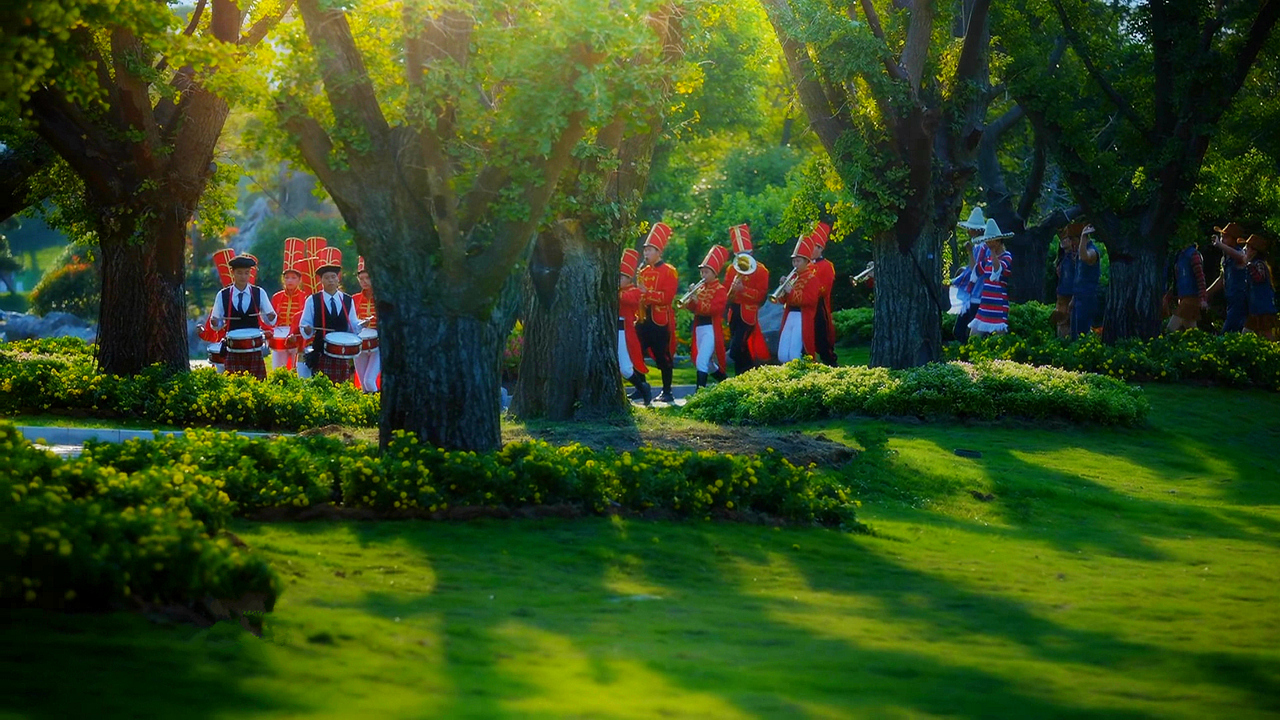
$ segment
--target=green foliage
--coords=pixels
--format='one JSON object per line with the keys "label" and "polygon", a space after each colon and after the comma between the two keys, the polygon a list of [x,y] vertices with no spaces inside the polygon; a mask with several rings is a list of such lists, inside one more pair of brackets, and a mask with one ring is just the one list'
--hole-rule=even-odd
{"label": "green foliage", "polygon": [[836,335],[841,343],[850,343],[865,344],[871,341],[874,331],[874,308],[854,308],[836,311],[832,315],[836,330]]}
{"label": "green foliage", "polygon": [[255,255],[259,260],[258,284],[274,292],[282,288],[282,283],[284,240],[289,237],[304,239],[313,236],[325,237],[328,245],[342,250],[344,268],[343,285],[347,292],[359,292],[359,285],[355,275],[357,252],[351,232],[340,217],[331,217],[307,212],[295,218],[273,215],[264,220],[257,232],[256,238],[249,252]]}
{"label": "green foliage", "polygon": [[848,415],[946,417],[990,419],[1010,417],[1033,419],[1057,419],[1108,424],[1136,424],[1144,419],[1150,407],[1139,389],[1107,377],[998,361],[975,363],[938,363],[905,370],[859,367],[831,367],[795,360],[787,365],[759,368],[692,396],[684,410],[694,418],[710,422],[741,424],[775,424],[844,417]]}
{"label": "green foliage", "polygon": [[101,297],[101,274],[94,249],[82,246],[68,246],[54,267],[47,271],[30,295],[31,310],[40,316],[51,312],[66,312],[88,320],[97,321]]}
{"label": "green foliage", "polygon": [[231,426],[269,430],[295,430],[332,424],[376,426],[380,413],[378,396],[361,392],[349,383],[335,386],[324,376],[304,380],[285,370],[272,372],[264,383],[246,375],[219,375],[210,368],[169,376],[158,365],[129,378],[99,373],[88,354],[27,357],[30,345],[0,344],[0,413],[78,411],[98,417],[124,417],[166,425],[189,426]]}
{"label": "green foliage", "polygon": [[[1203,381],[1238,387],[1257,387],[1280,391],[1280,346],[1251,334],[1231,333],[1218,336],[1195,330],[1159,336],[1148,340],[1126,339],[1107,346],[1098,336],[1088,335],[1074,341],[1060,339],[1047,331],[1025,335],[1018,334],[1011,328],[1010,335],[992,336],[947,349],[948,357],[958,360],[980,362],[1003,360],[1103,374],[1123,380],[1166,382]],[[1049,327],[1046,314],[1042,327]]]}
{"label": "green foliage", "polygon": [[226,537],[216,537],[230,517],[233,506],[221,483],[182,464],[149,467],[128,473],[84,459],[65,461],[22,440],[11,423],[0,421],[0,605],[52,608],[103,609],[132,599],[158,603],[187,602],[206,598],[239,599],[250,594],[259,595],[269,611],[280,593],[279,581],[264,561],[236,548]]}
{"label": "green foliage", "polygon": [[15,272],[22,269],[23,265],[20,259],[13,256],[7,236],[0,234],[0,273]]}

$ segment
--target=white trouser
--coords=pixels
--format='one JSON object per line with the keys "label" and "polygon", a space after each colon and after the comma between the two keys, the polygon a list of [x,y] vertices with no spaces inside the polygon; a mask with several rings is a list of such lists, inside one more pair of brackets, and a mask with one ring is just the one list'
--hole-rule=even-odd
{"label": "white trouser", "polygon": [[358,354],[354,361],[355,370],[359,377],[362,390],[367,393],[378,392],[377,382],[380,371],[380,348]]}
{"label": "white trouser", "polygon": [[707,373],[711,372],[711,365],[715,349],[714,325],[709,324],[700,326],[694,328],[698,349],[697,355],[695,359],[695,367],[698,372]]}
{"label": "white trouser", "polygon": [[220,374],[224,373],[225,368],[224,364],[220,363],[210,363],[214,369],[216,373]]}
{"label": "white trouser", "polygon": [[291,350],[271,350],[272,369],[277,370],[283,368],[287,368],[291,357],[296,358],[297,353],[297,349]]}
{"label": "white trouser", "polygon": [[308,341],[300,350],[296,367],[297,373],[300,378],[308,378],[312,377],[312,373],[311,369],[304,360],[305,353],[310,350],[310,344]]}
{"label": "white trouser", "polygon": [[618,359],[621,375],[628,380],[636,371],[631,359],[627,343],[627,337],[625,329],[620,329],[618,332]]}
{"label": "white trouser", "polygon": [[804,356],[803,335],[803,319],[801,311],[792,311],[787,313],[786,320],[781,332],[778,348],[778,358],[780,362],[785,363]]}

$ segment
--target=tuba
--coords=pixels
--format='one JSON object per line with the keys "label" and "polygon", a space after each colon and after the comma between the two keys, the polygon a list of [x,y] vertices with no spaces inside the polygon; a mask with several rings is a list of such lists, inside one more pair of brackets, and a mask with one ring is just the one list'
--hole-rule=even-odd
{"label": "tuba", "polygon": [[784,277],[776,290],[771,294],[769,298],[771,302],[778,303],[784,302],[791,290],[798,273],[797,269],[792,271]]}
{"label": "tuba", "polygon": [[705,278],[692,285],[686,293],[680,298],[676,304],[679,307],[683,307],[693,300],[706,281]]}
{"label": "tuba", "polygon": [[755,272],[758,266],[758,263],[751,254],[743,252],[736,255],[734,259],[734,268],[739,275],[749,275]]}

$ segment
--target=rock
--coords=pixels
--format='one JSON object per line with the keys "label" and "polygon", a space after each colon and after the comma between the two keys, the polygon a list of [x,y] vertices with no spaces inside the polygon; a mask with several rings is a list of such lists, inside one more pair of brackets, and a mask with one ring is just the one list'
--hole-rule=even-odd
{"label": "rock", "polygon": [[92,343],[96,338],[96,326],[76,316],[67,313],[53,312],[42,318],[30,314],[14,313],[4,313],[4,323],[0,328],[0,332],[8,341],[60,337],[77,337]]}
{"label": "rock", "polygon": [[10,341],[39,338],[41,327],[41,319],[32,315],[17,313],[6,313],[5,324],[3,329],[6,339]]}
{"label": "rock", "polygon": [[87,328],[90,324],[81,318],[71,314],[63,312],[50,312],[42,318],[41,322],[44,327],[44,333],[52,333],[58,329],[63,327],[78,328]]}
{"label": "rock", "polygon": [[95,328],[87,327],[81,328],[65,326],[61,326],[53,330],[50,334],[44,335],[44,337],[76,337],[88,343],[92,343],[96,341],[97,333]]}

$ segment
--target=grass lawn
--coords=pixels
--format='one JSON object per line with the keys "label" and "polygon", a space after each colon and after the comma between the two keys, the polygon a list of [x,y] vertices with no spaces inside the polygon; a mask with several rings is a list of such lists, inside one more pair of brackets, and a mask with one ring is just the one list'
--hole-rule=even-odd
{"label": "grass lawn", "polygon": [[[606,519],[455,523],[365,522],[236,523],[234,533],[273,562],[287,586],[260,639],[226,623],[207,629],[153,622],[135,614],[71,615],[0,611],[0,670],[5,676],[0,718],[135,717],[770,717],[1249,718],[1280,714],[1280,486],[1280,394],[1149,385],[1153,411],[1148,428],[1024,427],[1014,423],[896,424],[874,421],[804,426],[803,431],[853,443],[887,436],[886,455],[866,454],[843,471],[865,502],[860,516],[876,530],[871,536],[702,522],[675,523]],[[982,451],[981,459],[958,458],[956,447]]]}

